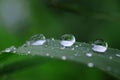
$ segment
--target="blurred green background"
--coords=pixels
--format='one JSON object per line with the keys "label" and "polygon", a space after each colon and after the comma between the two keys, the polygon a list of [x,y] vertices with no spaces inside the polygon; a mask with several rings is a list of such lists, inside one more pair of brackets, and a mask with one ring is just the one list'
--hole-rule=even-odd
{"label": "blurred green background", "polygon": [[[116,48],[120,49],[120,40],[119,36],[120,30],[120,0],[0,0],[0,50],[1,50],[8,47],[12,45],[14,45],[17,47],[21,45],[34,34],[40,33],[45,34],[46,38],[50,38],[54,37],[55,39],[59,39],[61,35],[65,34],[66,33],[70,34],[74,34],[78,42],[86,42],[88,43],[96,39],[103,39],[108,42],[109,46],[109,47]],[[108,75],[102,71],[99,70],[95,68],[89,68],[85,65],[67,61],[66,62],[57,60],[55,61],[49,62],[45,65],[41,65],[41,67],[32,67],[32,68],[17,72],[16,74],[14,73],[10,75],[11,79],[12,80],[34,80],[32,79],[39,80],[117,80],[117,79],[113,77]]]}

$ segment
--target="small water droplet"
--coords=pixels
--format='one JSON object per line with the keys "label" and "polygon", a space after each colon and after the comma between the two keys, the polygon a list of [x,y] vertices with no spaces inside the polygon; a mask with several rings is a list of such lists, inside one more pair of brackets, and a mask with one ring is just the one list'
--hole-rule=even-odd
{"label": "small water droplet", "polygon": [[72,49],[71,47],[71,50],[75,50],[74,46]]}
{"label": "small water droplet", "polygon": [[89,68],[90,66],[90,68],[94,66],[94,64],[90,62],[86,65],[88,65]]}
{"label": "small water droplet", "polygon": [[110,56],[109,59],[112,59],[112,56]]}
{"label": "small water droplet", "polygon": [[31,37],[31,38],[27,43],[28,47],[30,45],[43,45],[46,41],[46,39],[44,35],[42,34],[38,34]]}
{"label": "small water droplet", "polygon": [[107,50],[108,46],[108,45],[105,41],[101,40],[97,40],[93,42],[95,43],[92,44],[92,50],[96,52],[105,52]]}
{"label": "small water droplet", "polygon": [[32,52],[30,51],[26,52],[29,54]]}
{"label": "small water droplet", "polygon": [[52,38],[50,39],[53,41],[56,39]]}
{"label": "small water droplet", "polygon": [[75,45],[76,48],[80,46],[76,45]]}
{"label": "small water droplet", "polygon": [[87,55],[85,56],[92,57],[92,53],[89,52],[85,54]]}
{"label": "small water droplet", "polygon": [[46,53],[46,56],[50,56],[50,54],[48,53]]}
{"label": "small water droplet", "polygon": [[116,54],[117,57],[120,57],[120,54]]}
{"label": "small water droplet", "polygon": [[61,60],[66,60],[68,58],[65,56],[60,57],[63,59]]}
{"label": "small water droplet", "polygon": [[68,34],[63,35],[61,38],[61,42],[59,43],[63,46],[67,47],[71,47],[75,42],[76,41],[74,35]]}
{"label": "small water droplet", "polygon": [[7,47],[4,51],[4,52],[8,52],[8,53],[12,51],[8,48]]}
{"label": "small water droplet", "polygon": [[12,47],[7,48],[1,52],[7,52],[7,53],[11,52],[16,53],[16,47],[14,46],[10,46]]}

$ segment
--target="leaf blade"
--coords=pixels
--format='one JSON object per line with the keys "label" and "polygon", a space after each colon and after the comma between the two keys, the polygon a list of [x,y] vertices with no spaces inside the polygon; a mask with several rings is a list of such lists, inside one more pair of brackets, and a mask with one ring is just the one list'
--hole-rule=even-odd
{"label": "leaf blade", "polygon": [[[86,43],[82,43],[78,42],[70,48],[67,48],[63,49],[59,42],[59,40],[52,41],[48,40],[48,43],[46,45],[40,46],[34,46],[22,47],[18,48],[17,52],[24,55],[28,55],[27,52],[30,51],[31,53],[29,55],[43,56],[44,57],[48,56],[52,58],[58,59],[62,59],[62,58],[64,55],[67,59],[68,60],[80,63],[86,64],[86,65],[91,62],[95,65],[94,66],[102,70],[107,73],[112,75],[118,78],[120,78],[119,75],[120,77],[120,61],[119,63],[120,58],[115,55],[120,53],[120,51],[118,50],[117,50],[109,48],[107,51],[108,52],[102,53],[97,53],[91,50],[91,45]],[[90,57],[86,56],[86,53],[92,53],[92,57]],[[77,54],[77,56],[74,55]],[[112,57],[112,59],[109,58]],[[79,47],[76,47],[77,46]]]}

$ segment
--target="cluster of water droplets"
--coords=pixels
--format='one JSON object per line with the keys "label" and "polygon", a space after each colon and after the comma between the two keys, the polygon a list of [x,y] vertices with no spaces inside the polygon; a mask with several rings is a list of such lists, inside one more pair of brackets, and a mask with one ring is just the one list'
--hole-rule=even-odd
{"label": "cluster of water droplets", "polygon": [[[71,50],[74,50],[75,48],[71,46],[73,46],[75,44],[76,40],[74,35],[70,34],[65,34],[61,36],[60,45],[61,45],[60,49],[64,49],[68,47],[71,47]],[[44,35],[42,34],[38,34],[33,36],[29,39],[31,40],[26,41],[26,43],[22,46],[26,47],[27,46],[32,46],[30,45],[34,46],[43,45],[46,43],[46,39]],[[101,40],[96,40],[92,43],[91,47],[92,46],[91,48],[93,51],[102,53],[107,51],[108,45],[105,41]],[[90,56],[89,57],[93,55],[89,53],[87,53],[86,56]],[[76,49],[77,47],[81,46],[81,44],[79,45],[75,45]],[[53,41],[56,39],[52,38],[50,39]],[[46,46],[47,48],[47,45]]]}
{"label": "cluster of water droplets", "polygon": [[[69,48],[73,51],[77,48],[78,48],[82,45],[80,44],[75,44],[76,40],[74,35],[70,34],[65,34],[61,36],[61,39],[59,43],[61,51],[62,50],[66,49],[64,48]],[[33,36],[29,39],[31,40],[26,41],[26,42],[23,46],[23,47],[32,46],[40,46],[44,45],[45,47],[49,46],[46,44],[50,44],[49,41],[47,41],[46,37],[42,34],[38,34]],[[108,48],[108,46],[107,42],[106,42],[102,40],[98,39],[99,40],[95,40],[91,45],[91,48],[90,49],[95,52],[102,53],[106,52]],[[11,52],[16,53],[16,48],[13,46],[11,46],[11,47],[4,50],[3,52]],[[88,57],[92,57],[93,55],[94,54],[90,52],[88,48],[88,53],[87,51],[85,55]],[[90,62],[86,65],[88,65],[88,67],[93,67],[94,65],[94,63]],[[61,57],[62,60],[66,60],[67,58],[68,57],[64,55],[62,56]],[[55,56],[52,56],[48,53],[47,53],[44,55],[49,56],[52,58]],[[77,51],[75,54],[72,55],[77,56],[79,55]],[[31,52],[32,51],[27,51],[27,54],[30,54]],[[52,38],[49,40],[56,41],[54,40],[56,39]],[[120,57],[120,54],[116,54],[117,57]],[[112,56],[110,56],[109,59],[112,59]],[[53,49],[55,48],[50,48]]]}

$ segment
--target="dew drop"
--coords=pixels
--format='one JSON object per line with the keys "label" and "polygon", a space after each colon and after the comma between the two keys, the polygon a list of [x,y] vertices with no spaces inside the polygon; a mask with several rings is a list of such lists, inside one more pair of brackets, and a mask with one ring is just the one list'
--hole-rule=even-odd
{"label": "dew drop", "polygon": [[50,54],[48,53],[46,53],[46,56],[50,56]]}
{"label": "dew drop", "polygon": [[120,57],[120,54],[116,54],[117,57]]}
{"label": "dew drop", "polygon": [[76,49],[78,46],[79,45],[75,45]]}
{"label": "dew drop", "polygon": [[56,39],[52,38],[50,39],[53,41]]}
{"label": "dew drop", "polygon": [[44,35],[42,34],[38,34],[31,37],[31,39],[26,43],[29,45],[43,45],[46,41],[46,39]]}
{"label": "dew drop", "polygon": [[101,40],[97,40],[93,42],[95,43],[92,44],[92,50],[96,52],[105,52],[107,50],[108,46],[108,45],[105,41]]}
{"label": "dew drop", "polygon": [[85,54],[87,55],[85,56],[92,57],[92,53],[89,52]]}
{"label": "dew drop", "polygon": [[7,48],[1,52],[6,52],[7,53],[11,52],[16,53],[16,47],[14,46],[10,46],[12,47]]}
{"label": "dew drop", "polygon": [[61,42],[59,43],[63,46],[67,47],[71,47],[75,42],[76,41],[74,35],[68,34],[63,35],[61,38]]}
{"label": "dew drop", "polygon": [[94,66],[94,64],[90,62],[91,63],[86,64],[89,66],[87,67],[91,67],[90,68]]}
{"label": "dew drop", "polygon": [[61,58],[62,60],[66,60],[68,58],[66,56],[62,56]]}
{"label": "dew drop", "polygon": [[110,56],[109,59],[112,59],[112,56]]}
{"label": "dew drop", "polygon": [[72,49],[71,47],[71,50],[75,50],[74,46]]}
{"label": "dew drop", "polygon": [[5,52],[9,52],[7,53],[11,52],[10,48],[7,48],[3,51]]}
{"label": "dew drop", "polygon": [[32,52],[30,51],[26,52],[29,54]]}

